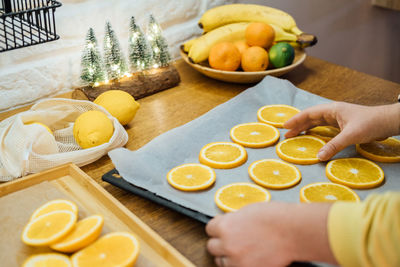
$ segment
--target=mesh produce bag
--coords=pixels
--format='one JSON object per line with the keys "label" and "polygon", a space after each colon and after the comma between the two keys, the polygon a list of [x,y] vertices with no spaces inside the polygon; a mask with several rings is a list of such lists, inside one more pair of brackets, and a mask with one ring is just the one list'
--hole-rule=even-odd
{"label": "mesh produce bag", "polygon": [[[80,166],[88,164],[98,159],[112,149],[125,145],[128,140],[128,136],[123,126],[119,123],[117,119],[100,106],[89,101],[77,100],[58,98],[51,98],[42,100],[33,106],[27,111],[19,113],[1,122],[0,123],[0,181],[8,181],[31,173],[35,173],[67,163],[74,163]],[[83,149],[77,144],[73,135],[73,127],[75,119],[81,114],[90,110],[98,110],[103,112],[113,121],[114,131],[112,137],[107,143],[87,149]],[[24,124],[31,122],[39,122],[49,127],[53,131],[53,135],[44,127],[37,124]]]}

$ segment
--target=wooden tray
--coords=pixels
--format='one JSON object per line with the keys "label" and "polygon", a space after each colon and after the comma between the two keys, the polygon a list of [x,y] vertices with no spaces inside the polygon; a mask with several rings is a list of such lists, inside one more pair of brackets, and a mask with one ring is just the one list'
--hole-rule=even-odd
{"label": "wooden tray", "polygon": [[140,241],[140,255],[135,266],[195,266],[131,212],[75,165],[68,164],[37,174],[32,175],[0,185],[0,259],[3,266],[19,266],[30,255],[51,250],[47,248],[33,248],[23,244],[20,240],[20,233],[34,209],[49,200],[62,196],[67,199],[73,200],[79,207],[79,219],[83,215],[102,214],[105,220],[104,229],[102,235],[106,232],[117,231],[126,231],[134,233]]}

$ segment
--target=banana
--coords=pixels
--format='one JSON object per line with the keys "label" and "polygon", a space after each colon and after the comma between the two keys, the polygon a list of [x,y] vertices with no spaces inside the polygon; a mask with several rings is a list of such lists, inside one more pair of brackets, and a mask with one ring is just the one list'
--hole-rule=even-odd
{"label": "banana", "polygon": [[210,9],[203,14],[199,22],[199,26],[206,32],[208,32],[223,25],[240,22],[262,22],[275,25],[281,27],[284,31],[299,35],[303,33],[296,25],[296,23],[292,16],[281,10],[267,6],[250,4],[230,4],[220,6]]}
{"label": "banana", "polygon": [[191,50],[190,49],[195,41],[198,39],[196,38],[194,39],[192,39],[185,42],[182,46],[183,51],[187,53]]}

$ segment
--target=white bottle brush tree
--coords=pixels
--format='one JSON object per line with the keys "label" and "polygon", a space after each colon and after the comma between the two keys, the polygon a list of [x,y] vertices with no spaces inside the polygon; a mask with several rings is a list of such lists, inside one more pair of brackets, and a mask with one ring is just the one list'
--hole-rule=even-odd
{"label": "white bottle brush tree", "polygon": [[104,48],[103,46],[104,54],[105,68],[109,79],[114,80],[118,79],[127,73],[127,66],[125,60],[121,51],[119,43],[111,26],[110,22],[106,22],[104,42]]}
{"label": "white bottle brush tree", "polygon": [[152,52],[142,31],[135,21],[135,17],[131,17],[130,25],[129,42],[128,40],[129,46],[129,58],[130,68],[132,72],[136,72],[148,69],[151,67],[152,59]]}
{"label": "white bottle brush tree", "polygon": [[81,79],[86,83],[92,86],[96,84],[105,80],[106,76],[104,71],[102,59],[101,55],[99,51],[97,40],[93,29],[89,28],[86,38],[85,46],[82,54],[81,63],[81,69],[82,67],[81,75]]}
{"label": "white bottle brush tree", "polygon": [[153,67],[163,67],[168,66],[170,61],[171,61],[171,57],[168,50],[168,45],[166,39],[162,36],[162,32],[161,28],[152,15],[150,15],[150,19],[147,31],[148,38],[153,54]]}

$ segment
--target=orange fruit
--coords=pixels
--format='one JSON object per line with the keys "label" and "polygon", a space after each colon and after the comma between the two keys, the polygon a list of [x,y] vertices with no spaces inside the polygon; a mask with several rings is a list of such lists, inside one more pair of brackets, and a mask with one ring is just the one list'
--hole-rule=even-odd
{"label": "orange fruit", "polygon": [[222,42],[214,45],[210,50],[209,56],[208,60],[211,67],[215,69],[229,71],[234,71],[239,68],[241,60],[241,55],[239,51],[233,43],[229,42]]}
{"label": "orange fruit", "polygon": [[248,72],[263,71],[267,69],[268,68],[269,60],[267,51],[261,47],[257,46],[252,46],[244,51],[241,58],[241,66],[244,71]]}
{"label": "orange fruit", "polygon": [[275,105],[267,105],[260,108],[257,113],[258,120],[261,122],[269,124],[279,128],[283,128],[283,124],[288,120],[295,115],[301,111],[292,106],[281,104],[277,104]]}
{"label": "orange fruit", "polygon": [[236,41],[233,43],[239,51],[241,55],[243,54],[246,49],[250,47],[245,40],[238,40],[240,41]]}
{"label": "orange fruit", "polygon": [[222,169],[227,169],[236,167],[241,165],[246,162],[247,158],[247,153],[245,149],[240,145],[235,143],[229,142],[213,142],[215,143],[210,143],[204,146],[201,150],[199,155],[199,159],[200,163],[204,164],[213,168]]}
{"label": "orange fruit", "polygon": [[344,201],[359,202],[360,200],[359,196],[352,190],[346,186],[338,184],[332,183],[327,183],[320,182],[316,183],[308,184],[300,189],[300,201],[308,203],[315,202],[327,202]]}
{"label": "orange fruit", "polygon": [[233,127],[230,131],[230,136],[233,141],[245,147],[256,148],[260,148],[269,146],[275,143],[279,139],[280,135],[279,131],[273,126],[264,123],[254,122],[252,123],[246,123],[237,125]]}
{"label": "orange fruit", "polygon": [[53,211],[61,210],[65,210],[73,212],[77,217],[78,213],[78,209],[76,205],[76,204],[69,200],[61,199],[55,199],[57,200],[53,200],[49,201],[38,208],[34,211],[30,219],[30,221],[44,214],[46,214]]}
{"label": "orange fruit", "polygon": [[327,142],[331,140],[333,138],[338,134],[340,133],[340,130],[338,128],[330,126],[318,126],[307,130],[306,134],[315,136]]}
{"label": "orange fruit", "polygon": [[189,164],[180,165],[174,168],[168,172],[167,176],[167,180],[170,185],[177,189],[184,191],[195,191],[205,189],[211,186],[215,181],[216,175],[213,169],[205,165],[196,163]]}
{"label": "orange fruit", "polygon": [[381,141],[375,141],[370,143],[362,144],[357,144],[356,149],[358,153],[367,158],[379,162],[384,162],[388,163],[395,162],[400,162],[400,140],[395,138],[391,137]]}
{"label": "orange fruit", "polygon": [[42,254],[38,254],[31,256],[23,263],[23,267],[47,267],[45,266],[54,267],[72,267],[72,264],[69,257],[63,254],[57,253],[44,253]]}
{"label": "orange fruit", "polygon": [[336,159],[329,162],[326,166],[326,176],[333,182],[345,185],[351,188],[362,189],[366,189],[376,187],[380,185],[384,180],[384,173],[382,169],[375,163],[369,160],[364,159],[360,158],[343,158],[341,159]]}
{"label": "orange fruit", "polygon": [[274,40],[275,36],[275,32],[273,28],[268,24],[260,22],[253,22],[248,25],[245,31],[245,36],[247,44],[251,46],[258,46],[262,47],[266,49],[270,47],[272,44]]}

